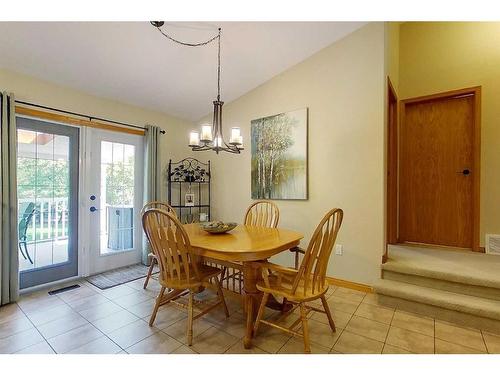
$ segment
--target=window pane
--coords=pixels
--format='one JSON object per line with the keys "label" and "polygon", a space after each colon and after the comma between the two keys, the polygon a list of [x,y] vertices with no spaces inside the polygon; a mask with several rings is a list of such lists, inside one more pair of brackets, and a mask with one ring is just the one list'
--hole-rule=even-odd
{"label": "window pane", "polygon": [[[133,248],[133,237],[134,227],[133,223],[134,185],[134,168],[135,146],[105,141],[101,142],[101,180],[100,245],[101,254],[116,252]],[[112,156],[110,161],[109,150],[112,150]]]}

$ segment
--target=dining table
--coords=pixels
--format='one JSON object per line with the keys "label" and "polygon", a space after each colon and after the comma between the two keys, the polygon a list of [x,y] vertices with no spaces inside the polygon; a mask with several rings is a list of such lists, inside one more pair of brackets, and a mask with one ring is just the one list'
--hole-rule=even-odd
{"label": "dining table", "polygon": [[237,263],[242,265],[243,273],[243,281],[244,303],[246,315],[246,327],[244,341],[244,346],[248,349],[252,347],[253,326],[256,318],[257,308],[263,295],[257,290],[257,283],[261,277],[259,263],[281,252],[286,251],[299,245],[300,240],[304,237],[302,233],[282,228],[272,228],[244,225],[238,225],[230,232],[218,234],[207,233],[196,223],[184,224],[194,253],[199,256],[212,259],[216,261]]}

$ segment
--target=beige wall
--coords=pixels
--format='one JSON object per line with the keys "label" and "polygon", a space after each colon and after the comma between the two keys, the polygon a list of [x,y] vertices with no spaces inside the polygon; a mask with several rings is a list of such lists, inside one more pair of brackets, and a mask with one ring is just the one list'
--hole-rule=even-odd
{"label": "beige wall", "polygon": [[[246,148],[242,155],[202,155],[212,160],[214,171],[214,212],[217,219],[241,221],[247,206],[251,203],[250,180],[250,120],[305,107],[309,107],[309,199],[305,201],[276,201],[281,211],[280,226],[297,230],[306,234],[302,246],[307,246],[309,238],[318,222],[330,208],[341,207],[345,212],[344,222],[337,241],[344,246],[344,256],[332,255],[328,272],[330,276],[368,284],[372,284],[379,276],[379,267],[383,250],[384,236],[384,93],[385,82],[384,50],[385,26],[381,23],[372,23],[328,47],[224,107],[224,123],[228,130],[232,126],[241,126]],[[278,261],[291,264],[292,254],[287,253],[280,255]]]}
{"label": "beige wall", "polygon": [[401,24],[400,33],[400,63],[399,94],[400,98],[407,98],[474,86],[482,85],[481,160],[481,243],[484,244],[484,233],[500,233],[500,79],[500,23],[476,22],[438,22],[434,23],[420,22],[410,22]]}
{"label": "beige wall", "polygon": [[400,68],[399,69],[400,47],[399,48],[400,40],[400,28],[401,22],[386,22],[386,65],[387,75],[390,79],[393,86],[398,95],[399,90]]}
{"label": "beige wall", "polygon": [[[133,124],[141,126],[147,124],[157,125],[166,130],[166,134],[161,136],[161,157],[162,171],[165,171],[169,158],[177,159],[184,156],[186,149],[184,143],[179,143],[178,139],[186,139],[191,123],[157,112],[111,100],[94,96],[78,91],[60,86],[32,77],[5,70],[0,69],[0,90],[14,92],[16,99],[66,110]],[[161,186],[162,196],[166,197],[166,180],[164,176]]]}

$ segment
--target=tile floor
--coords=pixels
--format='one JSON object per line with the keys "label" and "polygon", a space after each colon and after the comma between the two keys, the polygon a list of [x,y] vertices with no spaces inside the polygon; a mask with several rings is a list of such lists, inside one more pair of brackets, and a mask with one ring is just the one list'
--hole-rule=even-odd
{"label": "tile floor", "polygon": [[[222,311],[214,310],[194,323],[194,335],[193,346],[187,347],[185,338],[186,312],[175,306],[164,306],[160,309],[154,326],[149,328],[148,323],[158,286],[155,281],[150,282],[147,290],[142,289],[143,278],[117,287],[102,291],[85,281],[80,282],[80,288],[52,296],[43,291],[21,297],[18,303],[0,308],[0,353],[93,353],[112,354],[164,353],[187,354],[201,353],[254,354],[277,353],[302,353],[303,345],[301,340],[265,326],[261,327],[251,350],[243,349],[244,317],[239,301],[226,298],[232,315],[227,320]],[[339,287],[331,286],[328,295],[328,299],[337,327],[337,333],[332,333],[323,314],[310,312],[309,327],[313,353],[380,353],[384,354],[419,353],[500,353],[500,336],[492,333],[456,326],[437,320],[379,306],[373,295]],[[297,317],[292,315],[285,320],[293,321]]]}

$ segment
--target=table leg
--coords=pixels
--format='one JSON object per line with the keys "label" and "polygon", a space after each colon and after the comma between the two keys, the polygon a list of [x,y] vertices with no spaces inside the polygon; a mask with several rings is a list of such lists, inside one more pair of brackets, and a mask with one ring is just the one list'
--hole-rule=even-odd
{"label": "table leg", "polygon": [[247,316],[246,319],[246,333],[244,339],[244,346],[246,349],[250,349],[252,345],[253,327],[255,321],[257,308],[260,301],[261,293],[257,290],[256,285],[258,278],[258,268],[251,262],[244,262],[243,265],[244,287],[245,297],[245,308]]}

